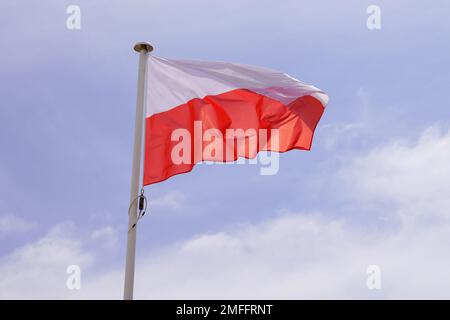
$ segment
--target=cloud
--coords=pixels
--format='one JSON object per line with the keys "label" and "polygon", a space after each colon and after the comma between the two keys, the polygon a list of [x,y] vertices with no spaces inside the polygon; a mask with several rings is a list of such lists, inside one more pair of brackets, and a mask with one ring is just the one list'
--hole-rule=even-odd
{"label": "cloud", "polygon": [[[409,141],[396,140],[379,146],[346,162],[331,179],[349,195],[343,199],[347,206],[361,215],[366,215],[365,223],[372,223],[376,218],[388,216],[387,227],[370,229],[353,223],[354,214],[350,211],[338,218],[331,212],[309,214],[304,212],[284,212],[273,218],[253,225],[244,226],[236,230],[198,236],[142,259],[137,268],[136,296],[140,298],[381,298],[449,298],[450,279],[447,271],[450,264],[450,257],[447,253],[450,242],[449,199],[448,201],[450,170],[447,162],[450,157],[450,133],[431,127],[421,133],[418,139]],[[379,265],[382,273],[382,291],[372,291],[366,287],[368,265]]]}
{"label": "cloud", "polygon": [[104,226],[95,230],[91,233],[91,238],[92,240],[100,242],[104,247],[109,248],[116,248],[118,245],[118,238],[117,231],[114,227],[110,226]]}
{"label": "cloud", "polygon": [[[450,234],[450,222],[447,218],[449,169],[446,161],[449,157],[450,134],[432,128],[423,132],[416,141],[395,141],[378,147],[347,162],[333,178],[352,197],[345,200],[354,205],[354,199],[363,199],[355,209],[367,215],[366,208],[380,202],[393,202],[387,210],[380,206],[374,214],[385,215],[384,209],[393,217],[400,217],[400,223],[393,228],[366,230],[354,224],[351,212],[338,218],[331,212],[313,212],[281,211],[270,219],[211,234],[202,234],[155,250],[150,253],[138,252],[136,269],[135,298],[212,299],[216,298],[263,299],[367,298],[371,299],[386,298],[449,298],[450,277],[448,277]],[[18,249],[0,260],[0,293],[2,298],[27,297],[49,298],[121,298],[123,281],[123,263],[112,265],[105,263],[101,252],[95,252],[88,242],[81,241],[66,227],[56,227],[40,240]],[[68,264],[83,264],[81,291],[70,291],[65,288],[65,269]],[[367,269],[372,264],[381,268],[381,290],[370,290],[366,287]],[[101,239],[113,233],[109,227],[102,227],[91,233],[92,238]],[[372,217],[367,216],[366,222],[370,223]],[[39,288],[30,292],[30,287]]]}
{"label": "cloud", "polygon": [[450,131],[444,132],[435,127],[431,127],[423,132],[417,141],[413,142],[397,140],[385,145],[375,148],[367,154],[353,160],[350,166],[343,168],[340,173],[340,177],[357,190],[367,200],[389,202],[395,204],[403,219],[444,219],[448,221],[450,217],[450,199],[448,195],[450,191],[450,167],[447,162],[450,157]]}
{"label": "cloud", "polygon": [[37,224],[33,222],[23,219],[15,215],[2,215],[0,218],[0,237],[3,237],[22,233],[27,232],[34,230],[37,226]]}
{"label": "cloud", "polygon": [[34,242],[26,245],[17,249],[8,255],[4,256],[0,259],[0,299],[59,299],[64,297],[69,298],[71,293],[66,287],[66,268],[70,265],[78,265],[83,268],[87,268],[93,261],[93,255],[84,249],[81,241],[71,234],[73,231],[74,226],[70,224],[55,225],[45,236]]}
{"label": "cloud", "polygon": [[150,208],[159,207],[165,208],[176,211],[181,210],[184,204],[186,199],[186,195],[183,193],[176,191],[171,191],[159,197],[153,199],[150,195],[149,204]]}
{"label": "cloud", "polygon": [[[404,230],[381,237],[377,234],[365,235],[351,228],[342,220],[329,220],[324,215],[297,213],[284,213],[276,217],[255,225],[249,225],[233,231],[202,235],[143,257],[138,255],[135,296],[139,299],[228,299],[310,299],[323,298],[327,299],[376,298],[448,298],[448,289],[450,282],[447,272],[450,259],[446,253],[450,240],[449,226],[436,226],[424,229]],[[122,268],[118,268],[85,284],[77,298],[121,298],[122,282]],[[381,267],[382,291],[371,291],[366,288],[367,268],[370,264]]]}
{"label": "cloud", "polygon": [[[136,298],[174,298],[178,299],[219,298],[257,299],[270,298],[282,299],[329,298],[447,298],[450,280],[446,275],[450,259],[446,253],[450,240],[450,227],[443,226],[411,231],[403,231],[383,237],[361,234],[349,227],[344,220],[329,220],[323,215],[285,212],[276,217],[257,224],[242,227],[235,231],[201,235],[145,255],[137,253]],[[121,299],[123,276],[123,265],[111,267],[102,263],[101,254],[94,254],[79,241],[63,235],[51,232],[42,239],[18,250],[1,263],[0,270],[1,274],[0,285],[1,298],[102,298]],[[70,291],[65,288],[66,275],[64,271],[68,264],[82,264],[82,287],[80,291]],[[382,291],[371,291],[366,288],[366,267],[374,264],[380,266],[382,273]],[[95,262],[97,272],[89,272]]]}
{"label": "cloud", "polygon": [[332,105],[329,106],[328,112],[335,112],[340,114],[336,115],[336,119],[331,123],[320,125],[321,138],[320,142],[328,152],[337,150],[341,152],[344,149],[355,150],[355,146],[360,150],[364,150],[377,144],[381,141],[386,141],[392,137],[400,134],[405,137],[411,129],[405,127],[405,113],[404,109],[396,105],[395,101],[384,102],[379,98],[380,93],[372,89],[361,86],[356,90],[355,95],[350,98],[344,112],[332,110]]}

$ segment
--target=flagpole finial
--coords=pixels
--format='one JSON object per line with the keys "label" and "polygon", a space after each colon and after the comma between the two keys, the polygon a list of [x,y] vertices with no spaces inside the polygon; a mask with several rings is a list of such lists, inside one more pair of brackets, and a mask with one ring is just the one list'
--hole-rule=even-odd
{"label": "flagpole finial", "polygon": [[133,48],[136,52],[141,52],[143,50],[148,53],[153,51],[154,48],[153,47],[150,43],[146,42],[139,42],[135,44]]}

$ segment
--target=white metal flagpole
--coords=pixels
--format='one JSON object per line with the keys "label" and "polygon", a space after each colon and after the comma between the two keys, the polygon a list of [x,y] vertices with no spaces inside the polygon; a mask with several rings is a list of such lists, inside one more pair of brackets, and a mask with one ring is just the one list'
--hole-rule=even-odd
{"label": "white metal flagpole", "polygon": [[129,216],[128,229],[126,259],[124,290],[124,300],[133,300],[135,262],[137,218],[138,201],[135,201],[139,194],[141,163],[142,137],[143,133],[143,126],[144,106],[146,98],[147,64],[147,54],[153,50],[153,46],[146,42],[135,43],[134,50],[140,53],[139,60],[138,84],[136,110],[135,129],[135,135],[133,153],[132,173],[131,184]]}

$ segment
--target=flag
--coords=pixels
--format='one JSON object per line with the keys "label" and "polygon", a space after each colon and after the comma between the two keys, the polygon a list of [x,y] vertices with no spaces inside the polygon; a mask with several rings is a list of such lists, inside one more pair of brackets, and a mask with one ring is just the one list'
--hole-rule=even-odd
{"label": "flag", "polygon": [[195,164],[202,161],[233,161],[240,157],[254,158],[260,150],[283,152],[294,149],[310,150],[315,129],[323,113],[329,97],[321,90],[283,73],[266,68],[234,63],[166,59],[149,54],[147,67],[144,168],[143,184],[147,185],[165,180],[174,175],[191,171]]}

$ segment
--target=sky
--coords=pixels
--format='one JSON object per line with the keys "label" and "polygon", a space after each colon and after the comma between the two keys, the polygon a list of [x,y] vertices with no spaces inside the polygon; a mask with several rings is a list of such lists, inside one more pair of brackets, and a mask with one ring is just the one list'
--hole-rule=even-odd
{"label": "sky", "polygon": [[[168,58],[230,61],[274,68],[323,89],[331,98],[315,134],[311,152],[294,150],[280,155],[279,173],[272,176],[260,176],[258,165],[197,165],[193,171],[145,188],[150,210],[138,224],[135,293],[137,299],[206,299],[210,298],[289,299],[450,299],[450,197],[450,105],[445,97],[450,81],[450,2],[442,1],[346,1],[236,1],[105,1],[39,1],[3,0],[0,6],[0,299],[122,299],[136,96],[138,55],[131,49],[136,41],[149,41],[155,46],[154,55]],[[81,11],[81,29],[72,30],[66,27],[68,5],[78,5]],[[380,7],[381,29],[369,30],[366,23],[370,4]],[[74,290],[67,287],[68,266],[80,266],[81,287]],[[369,289],[371,265],[379,270],[380,287]]]}

